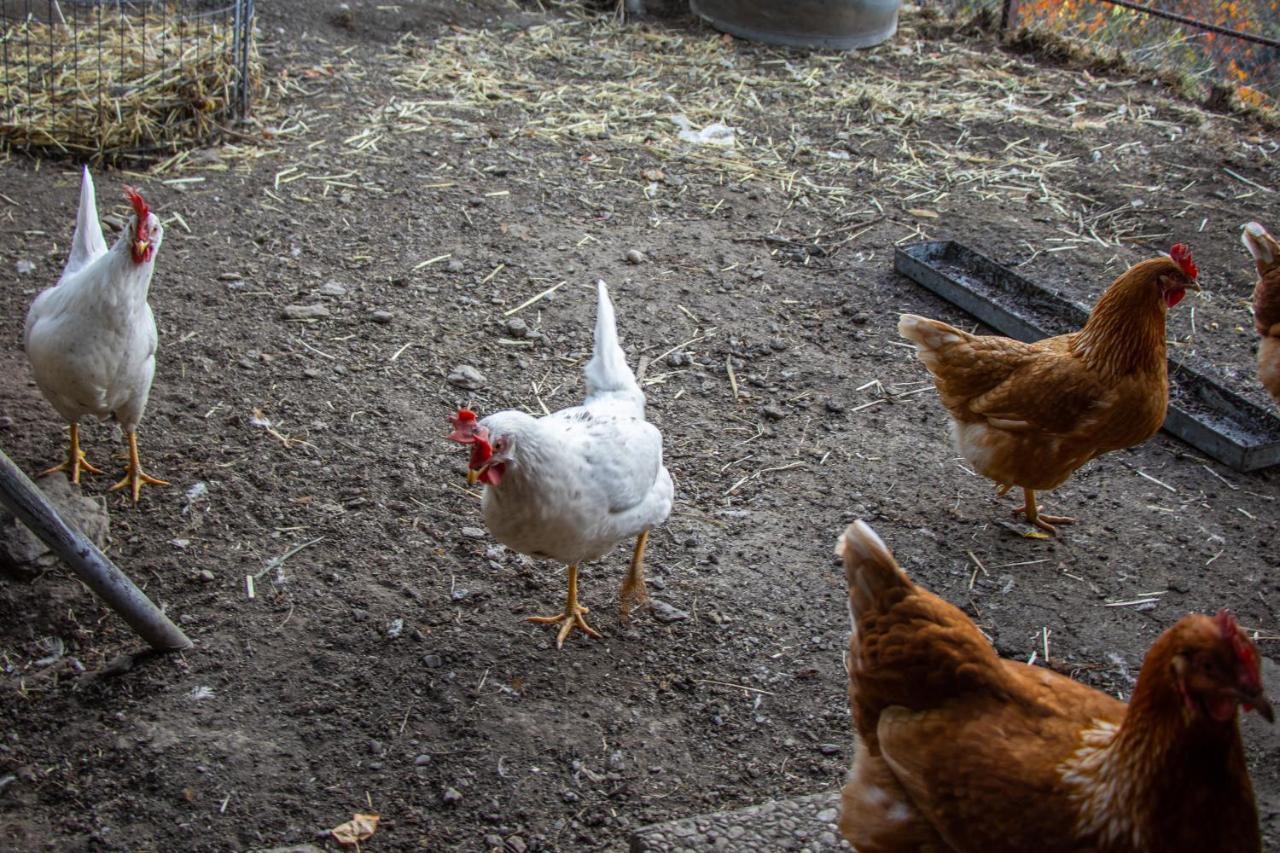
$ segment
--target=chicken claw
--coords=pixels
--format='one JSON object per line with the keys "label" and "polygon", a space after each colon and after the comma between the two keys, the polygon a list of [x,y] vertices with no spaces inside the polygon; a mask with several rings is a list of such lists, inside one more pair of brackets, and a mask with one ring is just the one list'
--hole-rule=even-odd
{"label": "chicken claw", "polygon": [[638,605],[649,604],[650,598],[645,583],[643,571],[643,562],[648,534],[647,529],[638,536],[632,560],[621,590],[620,599],[621,622],[628,621],[633,606]]}
{"label": "chicken claw", "polygon": [[89,473],[100,474],[105,473],[89,463],[79,444],[78,424],[70,424],[70,442],[67,460],[40,473],[41,477],[60,472],[69,472],[71,483],[78,485],[80,481],[80,474],[82,470]]}
{"label": "chicken claw", "polygon": [[119,481],[110,487],[109,491],[117,491],[127,486],[131,487],[133,503],[136,505],[139,501],[142,485],[168,486],[169,482],[148,475],[142,469],[139,456],[136,433],[132,432],[128,434],[129,454],[129,463],[124,477]]}
{"label": "chicken claw", "polygon": [[1040,514],[1038,505],[1035,500],[1034,490],[1024,489],[1025,500],[1023,505],[1013,510],[1014,515],[1024,515],[1030,523],[1050,534],[1056,535],[1058,529],[1053,525],[1074,523],[1078,520],[1072,517],[1045,515]]}
{"label": "chicken claw", "polygon": [[602,639],[602,635],[590,627],[583,617],[589,610],[577,603],[577,580],[578,568],[576,564],[569,566],[569,586],[565,609],[562,613],[549,616],[535,616],[527,617],[527,621],[542,624],[557,624],[561,626],[557,636],[557,649],[562,648],[565,640],[575,627],[594,639]]}

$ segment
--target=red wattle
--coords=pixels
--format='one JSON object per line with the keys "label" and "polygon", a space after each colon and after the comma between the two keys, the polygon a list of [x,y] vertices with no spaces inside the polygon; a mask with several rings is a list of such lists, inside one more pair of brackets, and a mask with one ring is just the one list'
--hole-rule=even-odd
{"label": "red wattle", "polygon": [[1185,289],[1176,289],[1167,291],[1164,295],[1164,299],[1168,307],[1171,308],[1180,302],[1185,296]]}

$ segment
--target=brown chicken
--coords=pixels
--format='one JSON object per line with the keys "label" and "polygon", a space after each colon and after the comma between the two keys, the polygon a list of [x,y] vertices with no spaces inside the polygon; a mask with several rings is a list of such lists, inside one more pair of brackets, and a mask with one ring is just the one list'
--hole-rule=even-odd
{"label": "brown chicken", "polygon": [[1253,310],[1255,326],[1261,337],[1258,350],[1259,379],[1274,398],[1280,403],[1280,243],[1255,221],[1244,225],[1242,242],[1254,258],[1259,277],[1253,293]]}
{"label": "brown chicken", "polygon": [[1261,849],[1259,822],[1237,722],[1238,706],[1274,721],[1273,710],[1262,690],[1258,652],[1229,612],[1187,616],[1159,636],[1145,658],[1129,706],[1050,670],[999,658],[975,625],[958,609],[908,580],[882,541],[865,523],[848,527],[836,548],[845,563],[853,628],[848,659],[850,703],[859,740],[850,777],[842,792],[840,830],[859,853],[1075,853],[1255,853]]}
{"label": "brown chicken", "polygon": [[1029,344],[998,336],[975,336],[938,321],[907,314],[900,317],[899,334],[916,344],[918,356],[933,375],[943,404],[953,417],[953,438],[960,453],[983,475],[997,482],[1001,496],[1016,485],[1024,490],[1025,504],[1014,511],[1045,531],[1055,532],[1054,524],[1073,522],[1072,518],[1040,515],[1034,492],[1056,488],[1084,463],[1106,452],[1137,445],[1158,432],[1168,404],[1165,315],[1189,290],[1198,290],[1196,266],[1186,245],[1176,244],[1168,254],[1136,264],[1116,279],[1100,298],[1082,330]]}

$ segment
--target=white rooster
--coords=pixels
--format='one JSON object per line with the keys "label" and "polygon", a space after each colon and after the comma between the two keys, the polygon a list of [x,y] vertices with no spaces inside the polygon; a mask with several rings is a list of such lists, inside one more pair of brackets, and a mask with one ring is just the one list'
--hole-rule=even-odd
{"label": "white rooster", "polygon": [[125,431],[130,449],[126,474],[111,490],[130,487],[136,504],[143,484],[169,485],[143,472],[139,458],[136,434],[154,377],[157,330],[147,297],[156,255],[163,238],[163,228],[140,194],[129,186],[124,189],[135,214],[111,249],[106,246],[97,215],[94,185],[88,167],[84,168],[77,220],[69,257],[58,283],[40,293],[30,306],[25,325],[25,348],[37,383],[46,398],[70,426],[70,446],[66,461],[42,473],[68,471],[71,481],[78,484],[81,471],[103,473],[88,462],[79,444],[78,421],[82,416],[115,417]]}
{"label": "white rooster", "polygon": [[662,462],[662,436],[658,429],[645,420],[645,399],[619,345],[614,312],[604,281],[599,281],[593,356],[585,367],[586,397],[583,404],[537,419],[519,410],[500,411],[477,422],[475,414],[464,408],[450,418],[454,429],[448,438],[472,446],[468,480],[486,484],[482,504],[485,521],[493,535],[507,547],[533,557],[554,559],[568,565],[568,594],[563,614],[530,617],[528,621],[560,625],[557,648],[575,627],[592,637],[601,637],[583,618],[589,610],[577,601],[578,564],[601,557],[622,541],[637,536],[633,557],[620,594],[624,622],[633,605],[649,600],[643,574],[643,558],[649,529],[667,520],[673,504],[673,480]]}

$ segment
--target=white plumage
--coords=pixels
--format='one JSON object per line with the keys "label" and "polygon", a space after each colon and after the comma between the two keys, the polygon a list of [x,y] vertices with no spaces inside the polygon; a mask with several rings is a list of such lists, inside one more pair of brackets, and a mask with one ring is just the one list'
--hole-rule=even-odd
{"label": "white plumage", "polygon": [[583,404],[538,419],[518,410],[500,411],[454,433],[454,439],[486,447],[483,451],[473,446],[472,470],[486,485],[482,504],[485,521],[492,534],[506,546],[530,556],[552,558],[569,566],[570,593],[565,613],[555,617],[535,617],[537,621],[562,623],[560,643],[575,625],[595,636],[580,617],[587,610],[576,603],[576,567],[581,562],[598,559],[624,540],[639,537],[622,595],[624,617],[633,603],[647,599],[641,566],[647,530],[666,521],[672,507],[675,486],[662,461],[662,437],[658,429],[645,420],[645,399],[618,343],[614,311],[603,281],[597,283],[598,303],[593,356],[585,367],[586,397]]}
{"label": "white plumage", "polygon": [[137,458],[136,432],[146,405],[154,374],[158,331],[147,299],[156,254],[164,235],[159,220],[135,191],[125,190],[136,212],[114,245],[108,250],[98,221],[93,181],[86,166],[83,173],[76,227],[69,256],[58,284],[39,293],[29,309],[25,326],[25,346],[35,380],[45,397],[71,426],[71,449],[67,461],[45,473],[66,469],[76,483],[81,469],[100,473],[86,462],[78,443],[78,421],[87,414],[102,419],[114,415],[124,430],[130,442],[130,465],[125,477],[112,488],[131,486],[135,503],[143,483],[164,484],[143,473]]}

